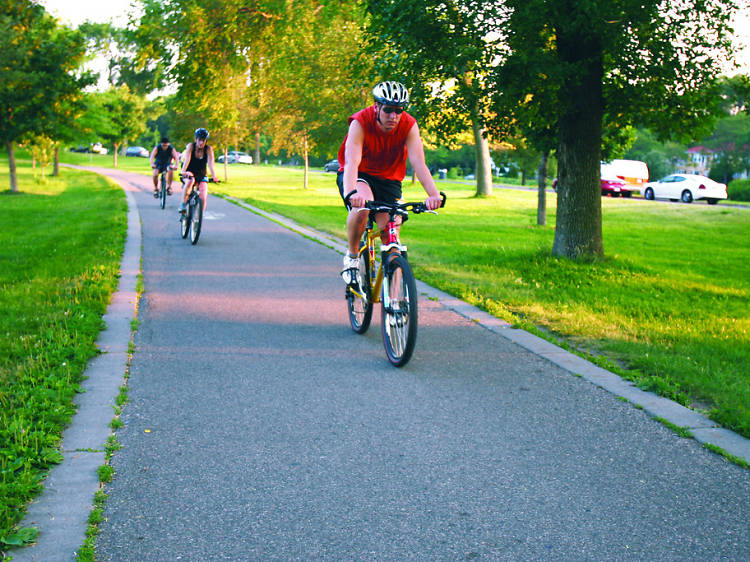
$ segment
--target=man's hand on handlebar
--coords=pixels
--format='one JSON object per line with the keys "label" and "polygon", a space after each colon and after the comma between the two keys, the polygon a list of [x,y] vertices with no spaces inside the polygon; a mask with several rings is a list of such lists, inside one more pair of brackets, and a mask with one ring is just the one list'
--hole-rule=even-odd
{"label": "man's hand on handlebar", "polygon": [[428,196],[425,200],[425,206],[430,210],[435,210],[439,208],[443,205],[443,198],[439,195],[432,196]]}
{"label": "man's hand on handlebar", "polygon": [[359,194],[355,188],[348,196],[348,200],[352,208],[360,208],[364,207],[366,201],[365,197]]}

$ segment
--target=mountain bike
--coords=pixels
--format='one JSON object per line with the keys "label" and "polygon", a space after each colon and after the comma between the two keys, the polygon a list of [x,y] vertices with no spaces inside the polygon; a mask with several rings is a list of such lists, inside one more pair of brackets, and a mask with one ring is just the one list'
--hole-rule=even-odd
{"label": "mountain bike", "polygon": [[[200,181],[194,181],[187,201],[185,213],[180,213],[180,233],[183,240],[189,236],[192,245],[196,244],[200,236],[203,217],[203,212],[204,204],[199,194],[198,187],[202,180],[213,184],[213,180],[209,178],[204,178]],[[186,178],[180,175],[180,178],[183,183],[183,191],[185,188]]]}
{"label": "mountain bike", "polygon": [[[391,203],[368,201],[360,211],[367,211],[369,215],[366,229],[359,247],[359,268],[354,282],[347,285],[346,296],[350,324],[354,332],[364,334],[370,326],[374,303],[381,302],[381,328],[386,355],[394,366],[401,367],[409,361],[415,348],[418,322],[418,302],[415,279],[407,259],[407,247],[399,242],[396,216],[402,217],[402,223],[408,219],[409,213],[418,214],[428,212],[434,214],[439,214],[426,208],[425,202]],[[385,231],[386,238],[380,249],[380,255],[376,254],[375,243],[381,236],[374,217],[379,213],[388,213],[389,217]],[[445,205],[446,195],[441,192],[442,199],[441,208]],[[347,203],[351,193],[344,199]]]}
{"label": "mountain bike", "polygon": [[160,208],[163,209],[165,208],[168,191],[167,181],[169,166],[160,170],[160,181],[159,198]]}

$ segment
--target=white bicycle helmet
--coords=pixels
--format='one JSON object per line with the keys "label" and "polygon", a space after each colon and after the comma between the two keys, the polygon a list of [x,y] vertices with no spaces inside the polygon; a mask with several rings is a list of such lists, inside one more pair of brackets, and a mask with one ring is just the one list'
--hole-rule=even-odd
{"label": "white bicycle helmet", "polygon": [[393,81],[386,81],[378,84],[373,88],[373,95],[376,102],[386,105],[393,106],[406,107],[409,102],[409,92],[403,84]]}

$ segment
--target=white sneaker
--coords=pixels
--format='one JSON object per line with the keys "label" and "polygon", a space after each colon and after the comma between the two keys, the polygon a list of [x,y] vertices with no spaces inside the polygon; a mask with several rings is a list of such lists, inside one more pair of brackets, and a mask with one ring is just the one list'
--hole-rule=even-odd
{"label": "white sneaker", "polygon": [[347,284],[354,284],[358,282],[359,264],[359,257],[351,258],[347,252],[343,259],[343,265],[341,275],[344,280]]}

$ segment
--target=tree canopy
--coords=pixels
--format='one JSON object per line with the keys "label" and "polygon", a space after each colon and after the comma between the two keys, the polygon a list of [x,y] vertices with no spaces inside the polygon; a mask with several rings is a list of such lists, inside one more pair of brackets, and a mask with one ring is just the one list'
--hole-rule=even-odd
{"label": "tree canopy", "polygon": [[[510,11],[496,14],[507,34],[508,53],[493,69],[494,107],[498,115],[507,115],[521,103],[532,106],[534,113],[543,116],[542,123],[556,123],[559,170],[557,223],[553,253],[569,257],[602,255],[601,204],[599,193],[599,168],[602,155],[603,123],[614,123],[621,127],[636,124],[647,126],[662,138],[679,137],[707,130],[718,109],[717,78],[721,71],[720,63],[732,56],[730,19],[736,7],[734,0],[683,0],[676,2],[621,0],[602,2],[591,0],[567,0],[551,3],[544,0],[507,0],[502,6]],[[468,10],[473,2],[464,3]]]}
{"label": "tree canopy", "polygon": [[45,134],[54,139],[58,128],[66,121],[70,121],[75,117],[70,105],[80,97],[83,88],[93,82],[93,77],[78,70],[85,56],[85,39],[81,33],[60,25],[40,6],[28,0],[0,0],[0,33],[5,41],[0,53],[0,66],[3,78],[0,83],[0,138],[8,150],[12,192],[17,190],[15,175],[14,143],[26,137]]}

